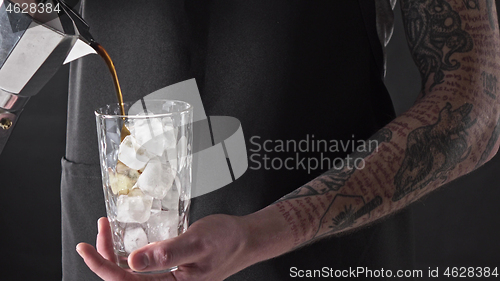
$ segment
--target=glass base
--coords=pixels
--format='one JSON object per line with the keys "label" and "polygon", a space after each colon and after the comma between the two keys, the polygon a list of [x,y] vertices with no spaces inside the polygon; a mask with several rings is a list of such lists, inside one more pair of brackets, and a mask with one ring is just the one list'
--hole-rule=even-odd
{"label": "glass base", "polygon": [[162,274],[172,272],[177,270],[178,268],[178,266],[174,266],[174,267],[165,270],[155,271],[151,271],[141,272],[133,271],[134,273],[141,274]]}
{"label": "glass base", "polygon": [[[132,272],[139,274],[159,274],[172,272],[177,270],[178,268],[178,266],[174,266],[174,267],[168,269],[156,271],[141,271],[143,272],[134,271]],[[122,268],[126,269],[130,269],[129,264],[128,266],[128,261],[127,257],[117,255],[117,264]]]}

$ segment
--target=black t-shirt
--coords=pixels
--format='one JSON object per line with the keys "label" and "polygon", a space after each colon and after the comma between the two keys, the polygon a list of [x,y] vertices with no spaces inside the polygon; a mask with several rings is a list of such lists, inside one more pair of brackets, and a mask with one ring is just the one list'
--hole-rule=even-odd
{"label": "black t-shirt", "polygon": [[[126,100],[132,101],[171,84],[195,77],[208,115],[226,115],[240,119],[248,149],[256,149],[255,142],[286,140],[302,141],[306,139],[346,141],[366,139],[394,118],[391,101],[382,81],[382,50],[376,33],[374,1],[293,1],[283,0],[169,1],[157,0],[144,2],[134,1],[86,0],[83,13],[90,26],[93,37],[106,48],[114,60]],[[115,102],[113,86],[104,63],[95,55],[72,63],[69,105],[67,154],[63,164],[62,202],[63,206],[63,274],[65,280],[92,280],[83,262],[76,256],[74,245],[81,241],[93,242],[95,219],[105,214],[100,180],[96,133],[93,110],[102,105]],[[402,212],[386,220],[341,237],[327,239],[275,259],[257,264],[233,276],[228,280],[292,280],[290,268],[319,270],[323,268],[344,269],[366,266],[372,269],[411,269],[413,264],[411,229],[412,223],[408,212]],[[311,151],[261,152],[249,162],[250,167],[244,175],[236,181],[220,189],[192,200],[191,222],[209,214],[220,213],[243,215],[259,210],[306,183],[326,170],[326,166],[309,171],[301,165],[286,169],[263,168],[264,154],[270,159],[324,157],[331,159],[346,156],[349,151]],[[79,180],[83,174],[88,181]],[[256,153],[248,151],[249,157]]]}

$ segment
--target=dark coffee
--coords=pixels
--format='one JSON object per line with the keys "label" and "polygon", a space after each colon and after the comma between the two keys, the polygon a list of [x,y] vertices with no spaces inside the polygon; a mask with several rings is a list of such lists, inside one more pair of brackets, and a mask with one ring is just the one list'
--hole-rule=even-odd
{"label": "dark coffee", "polygon": [[[112,76],[117,96],[117,98],[120,108],[121,115],[125,116],[126,114],[124,108],[123,101],[123,97],[120,85],[115,67],[111,58],[105,49],[98,43],[94,41],[90,45],[97,53],[99,55],[103,58]],[[122,141],[126,136],[131,134],[124,124],[121,131],[121,137]]]}

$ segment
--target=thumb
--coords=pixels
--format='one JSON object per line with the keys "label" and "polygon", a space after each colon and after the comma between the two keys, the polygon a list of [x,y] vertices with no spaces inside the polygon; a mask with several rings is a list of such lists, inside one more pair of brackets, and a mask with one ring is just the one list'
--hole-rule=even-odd
{"label": "thumb", "polygon": [[193,263],[201,258],[203,254],[203,242],[192,235],[186,233],[177,237],[147,245],[131,253],[128,259],[129,266],[136,271],[154,271],[165,270],[173,267],[191,263]]}

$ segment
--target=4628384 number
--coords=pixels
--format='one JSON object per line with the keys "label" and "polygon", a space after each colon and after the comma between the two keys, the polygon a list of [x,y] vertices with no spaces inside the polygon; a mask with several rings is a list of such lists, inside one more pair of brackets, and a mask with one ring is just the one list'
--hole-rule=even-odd
{"label": "4628384 number", "polygon": [[487,277],[485,278],[492,277],[498,277],[498,269],[497,267],[493,268],[487,267],[447,267],[443,274],[444,276],[449,277],[480,277]]}
{"label": "4628384 number", "polygon": [[26,14],[45,13],[60,12],[60,4],[58,3],[55,5],[51,3],[13,3],[15,4],[9,3],[6,8],[7,13],[21,13]]}

